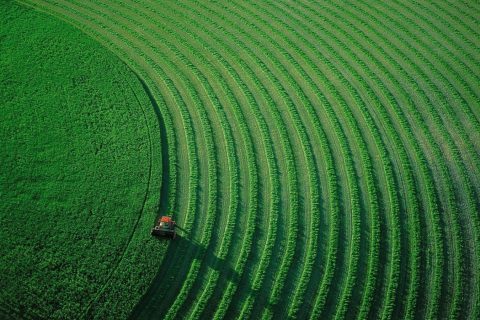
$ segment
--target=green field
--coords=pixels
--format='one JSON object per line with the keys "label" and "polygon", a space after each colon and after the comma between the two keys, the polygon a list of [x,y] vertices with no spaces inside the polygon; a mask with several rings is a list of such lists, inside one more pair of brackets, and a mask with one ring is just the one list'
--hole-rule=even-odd
{"label": "green field", "polygon": [[[0,318],[161,319],[480,319],[480,3],[472,1],[359,1],[353,2],[281,1],[24,0],[0,3],[0,95],[1,99],[0,246]],[[171,241],[151,238],[150,231],[159,215],[170,215],[178,222],[178,237]]]}

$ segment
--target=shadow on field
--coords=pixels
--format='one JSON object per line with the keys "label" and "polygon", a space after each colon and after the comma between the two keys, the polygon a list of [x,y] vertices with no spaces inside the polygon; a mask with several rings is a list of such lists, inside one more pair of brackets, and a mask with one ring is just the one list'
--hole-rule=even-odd
{"label": "shadow on field", "polygon": [[150,101],[153,108],[155,112],[158,122],[160,134],[161,143],[162,165],[162,183],[160,193],[159,213],[167,211],[168,197],[169,173],[169,157],[168,152],[169,148],[168,143],[167,134],[164,121],[157,103],[150,90],[142,78],[138,74],[134,72],[137,78],[141,84]]}
{"label": "shadow on field", "polygon": [[[211,248],[207,249],[208,248],[194,239],[190,238],[188,234],[180,235],[183,228],[177,227],[179,230],[175,239],[157,238],[157,241],[168,244],[168,248],[166,252],[162,263],[157,270],[157,272],[148,289],[130,314],[129,319],[147,319],[164,315],[168,310],[177,297],[188,275],[191,266],[195,259],[200,258],[202,265],[201,270],[205,268],[215,270],[220,273],[220,279],[237,283],[241,280],[238,273],[230,264],[227,260],[217,257]],[[196,278],[201,279],[202,270]],[[192,287],[195,288],[195,282]]]}
{"label": "shadow on field", "polygon": [[[176,237],[177,238],[173,239],[157,237],[157,241],[168,244],[168,248],[165,257],[170,257],[173,255],[177,255],[186,253],[185,251],[191,252],[192,257],[190,257],[193,262],[194,256],[204,257],[202,259],[202,263],[206,263],[206,267],[220,272],[225,279],[232,282],[238,282],[240,279],[238,272],[232,267],[228,261],[215,255],[212,249],[208,249],[198,241],[190,237],[186,230],[176,225],[177,232]],[[179,234],[178,230],[183,234]],[[157,278],[153,281],[156,282]]]}

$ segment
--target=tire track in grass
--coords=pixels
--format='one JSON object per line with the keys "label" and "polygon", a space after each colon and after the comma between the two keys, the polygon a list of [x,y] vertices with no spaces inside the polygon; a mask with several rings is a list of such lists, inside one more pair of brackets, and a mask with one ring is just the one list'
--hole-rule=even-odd
{"label": "tire track in grass", "polygon": [[[463,35],[472,26],[440,5],[379,4],[371,7],[361,3],[348,6],[322,4],[274,4],[204,5],[194,2],[191,8],[183,4],[172,4],[181,12],[190,12],[191,19],[201,11],[203,22],[174,34],[181,39],[195,39],[191,29],[202,34],[202,23],[213,35],[203,32],[204,42],[176,46],[172,37],[159,49],[153,45],[162,38],[146,36],[140,26],[130,22],[129,12],[119,19],[119,5],[113,9],[100,4],[75,3],[54,5],[46,1],[32,4],[44,8],[78,26],[118,54],[145,79],[154,96],[166,98],[160,107],[166,115],[172,110],[172,121],[179,130],[169,133],[168,139],[178,146],[180,176],[168,193],[179,196],[168,206],[180,213],[179,222],[185,217],[188,230],[211,237],[210,250],[225,248],[220,243],[231,241],[221,231],[194,229],[194,223],[203,221],[186,199],[183,185],[187,183],[194,190],[200,181],[210,181],[205,176],[205,163],[200,160],[203,144],[196,150],[194,129],[185,127],[185,122],[213,129],[210,135],[227,143],[226,132],[211,125],[240,121],[242,111],[254,106],[254,116],[265,117],[260,124],[265,154],[270,149],[268,173],[249,171],[249,181],[265,175],[274,187],[274,154],[280,158],[286,145],[268,148],[273,141],[285,141],[286,132],[292,137],[290,155],[294,168],[309,167],[308,176],[299,175],[294,182],[308,181],[310,186],[303,189],[288,185],[289,191],[311,190],[311,199],[315,197],[313,186],[321,160],[314,158],[313,143],[323,136],[322,150],[332,150],[328,182],[338,174],[340,189],[358,188],[359,196],[376,192],[373,185],[388,178],[388,187],[378,193],[379,206],[388,205],[387,194],[401,198],[399,212],[418,210],[412,191],[418,186],[420,202],[429,214],[429,218],[405,217],[415,226],[420,218],[429,231],[421,234],[409,228],[400,245],[411,254],[401,260],[399,270],[405,270],[406,263],[410,265],[407,277],[398,279],[398,289],[389,290],[376,277],[375,261],[384,261],[383,254],[375,258],[376,242],[370,241],[368,263],[351,260],[357,271],[368,269],[369,279],[355,284],[356,275],[335,267],[348,259],[337,255],[338,209],[331,201],[332,222],[327,260],[313,263],[325,270],[314,305],[302,302],[302,296],[309,297],[316,286],[310,286],[302,292],[309,267],[300,269],[301,261],[313,261],[308,249],[315,244],[312,239],[294,246],[289,270],[303,270],[281,284],[279,302],[295,297],[292,303],[265,315],[295,316],[298,305],[313,307],[313,317],[334,312],[324,306],[336,301],[337,295],[343,290],[337,315],[341,316],[355,311],[359,298],[349,292],[366,290],[359,315],[374,315],[378,308],[369,301],[372,293],[388,292],[384,307],[382,315],[406,315],[410,317],[458,316],[460,308],[475,318],[479,311],[479,289],[474,272],[479,253],[478,195],[480,182],[475,174],[479,169],[477,135],[478,119],[478,93],[474,87],[479,75],[473,74],[464,79],[459,71],[478,69],[478,60],[473,56],[472,38]],[[184,259],[183,275],[195,255],[196,273],[206,275],[209,279],[201,280],[193,274],[192,282],[183,287],[186,299],[195,301],[192,307],[175,298],[181,284],[166,299],[177,304],[172,314],[194,318],[201,315],[220,317],[260,315],[269,289],[275,287],[272,277],[250,274],[255,270],[275,271],[270,255],[273,244],[282,244],[282,232],[269,225],[266,236],[253,236],[254,228],[248,228],[243,243],[228,250],[229,261],[238,256],[234,271],[239,270],[240,282],[219,279],[218,272],[204,273],[214,258],[194,253],[188,244],[171,244],[166,257],[174,255],[176,246],[191,254],[186,258],[163,263],[161,271]],[[363,145],[349,147],[350,142],[364,140],[365,146],[361,164],[344,163],[340,156]],[[215,118],[213,114],[218,100],[239,105],[237,111]],[[305,207],[299,197],[298,214],[314,235],[314,218],[300,215],[316,205],[313,199]],[[340,54],[337,58],[317,56],[315,44],[322,43]],[[223,47],[196,58],[194,52],[212,40]],[[352,168],[360,172],[374,170],[374,175],[353,186]],[[451,305],[440,303],[449,283],[453,283],[453,300]],[[222,231],[232,215],[214,215],[210,208],[209,220],[220,219]],[[273,109],[278,104],[284,112],[270,117],[256,103]],[[208,116],[202,118],[190,106],[191,101],[208,109]],[[221,168],[232,172],[232,148],[229,158],[219,158]],[[441,29],[453,24],[460,37],[453,39]],[[422,246],[433,245],[436,250],[419,253],[416,239],[422,237]],[[415,286],[420,273],[427,277],[428,287],[424,290]],[[226,21],[246,21],[239,30],[222,26]],[[207,301],[220,301],[220,308],[214,313],[206,307]],[[305,111],[295,109],[299,105],[306,107],[320,102],[321,109]],[[253,220],[256,206],[248,203],[247,223]],[[273,208],[261,224],[271,224],[276,215]],[[176,151],[168,155],[173,160],[172,179],[176,179]],[[433,46],[417,38],[425,33],[435,40]],[[344,286],[331,286],[332,278],[341,275]],[[164,302],[149,311],[166,311],[170,306]],[[209,83],[209,78],[228,76],[221,84]],[[201,66],[196,73],[182,67],[185,60],[188,65]],[[315,131],[315,120],[327,129],[322,135]],[[374,223],[366,216],[360,219],[375,232]],[[459,297],[464,282],[471,296]],[[383,155],[381,166],[372,161],[378,152]],[[341,86],[350,89],[348,96],[335,90]],[[408,20],[415,29],[399,28]],[[204,207],[202,190],[196,206]],[[392,21],[385,24],[376,17],[389,17]],[[327,189],[337,191],[336,183],[330,182]],[[463,51],[467,54],[468,61],[458,60]],[[344,68],[334,65],[339,58],[344,61]],[[275,121],[283,131],[279,133],[272,128]],[[311,18],[296,20],[295,16],[306,16],[307,11]],[[198,169],[192,161],[200,161],[204,166]],[[329,74],[348,75],[338,80]],[[209,177],[219,179],[222,173],[216,172]],[[288,167],[286,163],[280,163],[279,172]],[[180,116],[175,107],[183,103]],[[445,259],[448,252],[453,252],[453,259]],[[256,193],[250,189],[251,197],[256,202]],[[219,191],[228,189],[220,181]],[[148,9],[142,8],[133,12],[146,13]],[[217,29],[228,33],[215,36]],[[255,123],[243,130],[255,130]],[[279,217],[281,221],[284,208],[280,206]],[[162,301],[166,294],[162,294],[154,300]],[[339,111],[331,108],[340,101]],[[408,291],[405,301],[398,297]],[[357,106],[361,108],[350,110],[345,106]],[[287,188],[281,188],[280,195],[287,193]],[[449,42],[461,45],[453,49]],[[163,284],[175,284],[171,278]],[[325,75],[321,73],[325,68],[331,71]],[[262,290],[252,292],[252,285]],[[434,61],[427,53],[433,50]],[[321,27],[315,32],[308,27]],[[368,198],[364,204],[374,205]],[[453,110],[450,104],[462,107]],[[184,72],[176,74],[178,66]],[[189,159],[180,156],[188,152]],[[260,163],[264,158],[254,156]],[[345,224],[345,233],[351,227]],[[282,255],[273,253],[273,259]],[[301,283],[293,285],[294,278]],[[308,314],[301,310],[298,315]]]}
{"label": "tire track in grass", "polygon": [[147,185],[145,195],[142,204],[140,212],[137,218],[134,223],[131,233],[128,238],[125,247],[122,251],[122,253],[118,259],[117,263],[113,267],[110,272],[105,281],[105,283],[100,289],[93,299],[87,305],[83,314],[83,317],[91,317],[91,309],[95,301],[99,300],[105,290],[113,275],[119,267],[121,262],[125,256],[129,245],[132,240],[144,211],[147,198],[149,194],[150,184],[152,173],[152,159],[153,155],[151,135],[150,130],[151,130],[148,126],[148,122],[147,117],[145,111],[132,87],[130,87],[136,99],[140,106],[145,123],[147,127],[147,134],[149,149],[149,163],[147,179]]}
{"label": "tire track in grass", "polygon": [[[78,26],[76,22],[72,22],[70,18],[58,12],[54,13],[60,18],[68,23],[75,25],[75,26],[96,39],[103,42],[110,50],[119,52],[122,50],[114,44],[107,38],[102,35],[98,34],[92,29]],[[176,187],[174,182],[174,185],[170,186],[169,191],[170,196],[168,206],[170,207],[174,207],[175,199],[175,193]],[[174,142],[174,134],[171,128],[174,126],[165,125],[168,141]],[[164,103],[161,103],[161,112],[165,115],[164,118],[166,122],[171,123],[169,112],[165,108]],[[172,166],[169,172],[171,181],[175,182],[177,180],[175,179],[176,173],[175,166]],[[175,152],[169,151],[168,154],[169,161],[172,165],[176,163],[175,156]],[[140,68],[136,63],[130,60],[124,62],[130,65],[135,65],[136,72],[141,72],[145,77],[146,75],[144,71],[138,71]],[[172,147],[168,149],[175,151],[175,143],[172,143]],[[154,86],[145,84],[145,86],[153,88],[153,91],[156,91]],[[44,11],[40,8],[33,5],[31,5],[40,11]],[[157,93],[156,96],[162,96]],[[58,7],[53,8],[58,10]],[[141,79],[142,83],[145,80]]]}

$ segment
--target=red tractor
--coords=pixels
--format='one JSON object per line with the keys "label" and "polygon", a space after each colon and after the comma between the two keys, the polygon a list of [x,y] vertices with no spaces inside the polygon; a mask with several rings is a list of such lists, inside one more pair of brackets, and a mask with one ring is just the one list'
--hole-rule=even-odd
{"label": "red tractor", "polygon": [[171,218],[171,217],[166,216],[162,216],[158,221],[157,225],[153,228],[152,227],[151,233],[153,236],[168,237],[172,239],[176,238],[176,233],[175,229],[176,223]]}

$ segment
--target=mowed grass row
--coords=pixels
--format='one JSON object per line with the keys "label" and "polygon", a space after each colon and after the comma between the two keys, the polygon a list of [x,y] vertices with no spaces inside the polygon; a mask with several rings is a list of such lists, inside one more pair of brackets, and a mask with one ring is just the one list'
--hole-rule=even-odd
{"label": "mowed grass row", "polygon": [[[248,9],[242,8],[241,7],[241,11],[245,12],[250,15],[253,15],[255,19],[253,20],[257,21],[261,21],[262,19],[257,16],[254,15],[254,13],[248,11]],[[291,84],[293,88],[297,90],[297,95],[303,91],[297,86],[295,81],[292,81]],[[287,48],[292,46],[291,42],[288,46],[283,45],[279,45],[282,47],[286,47]],[[301,304],[303,302],[298,300],[293,303],[297,304]],[[284,51],[284,55],[288,57],[291,57],[288,53]],[[348,282],[353,283],[353,280],[351,280],[355,277],[353,275]],[[291,317],[293,312],[293,315],[296,311],[294,310],[290,312],[289,311]],[[310,104],[308,100],[307,100],[306,104],[307,108],[309,104]],[[297,70],[299,65],[298,63],[295,64],[297,68]],[[350,164],[350,168],[354,167]],[[356,221],[358,222],[353,222],[359,224],[358,220]],[[271,25],[271,22],[269,22],[268,25]],[[295,271],[293,271],[292,274],[295,274]],[[358,236],[353,235],[354,238]],[[305,96],[303,95],[305,102]],[[296,280],[292,280],[293,283]],[[286,302],[285,305],[289,305]],[[299,307],[293,307],[296,309]],[[351,171],[349,172],[353,172],[352,168]],[[355,218],[353,219],[358,219],[358,218],[359,217]],[[355,224],[353,227],[355,228]],[[284,300],[288,300],[288,298]],[[273,44],[276,45],[276,43]],[[292,57],[291,60],[293,60]],[[345,291],[348,292],[348,290]],[[358,238],[357,241],[359,240]]]}
{"label": "mowed grass row", "polygon": [[[467,187],[468,188],[468,184]],[[467,189],[467,190],[468,190],[469,189]]]}
{"label": "mowed grass row", "polygon": [[[396,133],[390,129],[389,133],[391,141],[389,141],[389,144],[392,144],[392,148],[396,143],[398,146],[398,138],[394,138],[396,137]],[[375,125],[373,124],[369,114],[364,112],[364,116],[366,120],[370,125],[370,127],[375,128]],[[378,101],[376,102],[375,95],[373,95],[373,100],[370,98],[368,98],[370,101],[367,100],[368,104],[373,104],[378,106],[382,108]],[[408,210],[414,210],[416,206],[416,203],[414,199],[413,202],[408,202],[407,205]],[[404,172],[400,172],[399,176],[399,180],[401,180],[401,176],[406,174]],[[355,75],[356,71],[353,70],[349,70],[351,74]],[[360,81],[357,86],[358,88],[358,85],[364,86],[363,81]],[[402,163],[402,161],[396,160],[395,159],[394,163]],[[411,188],[411,181],[410,184],[406,187],[407,189]],[[362,309],[361,312],[363,315],[366,309]],[[364,91],[368,92],[368,87],[366,87]],[[362,105],[362,102],[359,102],[359,105]],[[401,168],[397,168],[397,170],[401,170]],[[367,302],[369,298],[365,298]],[[387,134],[382,135],[387,137]],[[326,31],[328,35],[328,33],[330,31]],[[360,80],[364,77],[360,77]],[[371,91],[369,95],[370,97],[371,95]],[[377,140],[378,138],[378,133],[377,135]],[[385,166],[388,168],[388,165]],[[388,123],[388,119],[387,122],[385,123]],[[335,36],[332,37],[335,38]],[[380,126],[381,127],[385,125]]]}
{"label": "mowed grass row", "polygon": [[[267,95],[265,99],[268,101],[269,97]],[[285,139],[285,134],[283,135],[284,136],[284,139]],[[285,141],[285,140],[284,141]]]}
{"label": "mowed grass row", "polygon": [[[208,292],[210,295],[213,291],[216,282],[215,275],[208,280],[208,289],[203,293],[199,303],[200,305],[204,303],[208,298],[208,294],[205,294]],[[201,312],[202,310],[197,305],[193,307],[194,312],[192,317],[195,317],[195,312]],[[203,59],[203,63],[206,64],[206,70],[210,70],[211,73],[211,68],[209,68],[209,62]],[[275,221],[275,217],[273,217],[269,224],[271,227],[276,225]],[[238,104],[233,97],[229,97],[231,98],[232,106],[236,106]],[[278,185],[277,179],[274,180],[277,181],[273,184],[277,187],[275,187],[274,192],[276,192]],[[274,193],[271,201],[279,202],[276,198]],[[273,157],[269,157],[269,162],[273,161]],[[274,234],[270,229],[269,231],[269,235]],[[176,27],[183,28],[182,26],[177,24]],[[271,178],[277,178],[274,174]],[[272,169],[276,165],[271,165]],[[201,42],[202,45],[206,45],[205,43]],[[225,67],[231,69],[228,65]],[[164,18],[168,20],[168,16]],[[177,20],[171,20],[174,22]],[[266,151],[270,153],[272,151]],[[275,211],[277,210],[275,207]],[[231,91],[230,94],[231,96]]]}
{"label": "mowed grass row", "polygon": [[[479,9],[456,3],[445,4],[375,3],[364,1],[353,4],[272,1],[227,3],[189,1],[185,3],[145,1],[101,3],[74,1],[53,4],[46,0],[35,4],[83,29],[118,55],[139,74],[150,89],[165,120],[169,147],[169,209],[184,230],[180,240],[172,242],[158,266],[158,275],[132,313],[131,318],[163,317],[168,318],[359,318],[478,317],[479,313],[479,224],[480,158],[478,29],[474,14]],[[112,301],[107,292],[90,311],[101,315],[103,302]],[[467,19],[460,19],[458,11],[466,14]]]}

